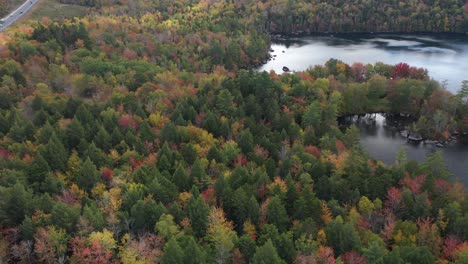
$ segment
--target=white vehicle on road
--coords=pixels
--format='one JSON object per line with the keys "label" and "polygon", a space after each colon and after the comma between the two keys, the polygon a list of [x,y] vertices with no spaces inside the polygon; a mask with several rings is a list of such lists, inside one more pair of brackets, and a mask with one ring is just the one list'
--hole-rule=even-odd
{"label": "white vehicle on road", "polygon": [[20,6],[15,10],[13,11],[7,16],[1,19],[0,20],[0,31],[2,31],[14,23],[19,19],[33,7],[38,1],[39,0],[27,0]]}

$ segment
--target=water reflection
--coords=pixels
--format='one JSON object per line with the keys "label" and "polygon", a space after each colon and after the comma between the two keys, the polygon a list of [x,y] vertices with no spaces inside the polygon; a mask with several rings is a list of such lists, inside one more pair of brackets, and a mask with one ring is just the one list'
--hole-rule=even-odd
{"label": "water reflection", "polygon": [[296,71],[305,70],[313,65],[323,64],[331,58],[339,59],[349,64],[357,62],[370,63],[383,62],[389,64],[394,64],[405,62],[413,66],[427,68],[431,77],[441,82],[447,80],[447,88],[453,92],[459,90],[462,80],[468,79],[468,36],[462,35],[399,35],[392,34],[388,35],[370,34],[351,34],[345,35],[338,34],[331,36],[315,36],[299,37],[274,41],[272,55],[276,55],[272,60],[258,69],[261,70],[282,72],[282,67],[286,66],[291,70]]}
{"label": "water reflection", "polygon": [[450,171],[463,182],[468,186],[468,146],[459,140],[451,143],[444,148],[439,148],[432,144],[416,143],[409,141],[400,134],[400,129],[391,118],[387,118],[380,114],[372,116],[368,115],[361,117],[354,117],[341,120],[340,124],[347,125],[354,124],[359,127],[361,133],[360,138],[362,147],[368,152],[371,157],[380,160],[389,165],[394,164],[396,155],[400,148],[403,148],[407,154],[408,160],[415,160],[422,163],[427,157],[436,151],[440,150]]}

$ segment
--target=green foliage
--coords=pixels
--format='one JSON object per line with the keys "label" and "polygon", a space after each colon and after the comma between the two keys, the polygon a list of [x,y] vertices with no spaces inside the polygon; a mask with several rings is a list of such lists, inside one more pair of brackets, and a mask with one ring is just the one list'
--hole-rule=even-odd
{"label": "green foliage", "polygon": [[49,140],[44,152],[43,155],[52,170],[59,170],[64,171],[66,168],[66,164],[68,159],[68,155],[66,150],[63,144],[56,134],[54,133],[53,133]]}
{"label": "green foliage", "polygon": [[265,264],[269,263],[274,264],[278,264],[287,263],[281,259],[278,254],[276,249],[273,245],[272,241],[268,240],[263,246],[257,247],[256,251],[252,259],[251,263],[256,264]]}
{"label": "green foliage", "polygon": [[276,196],[271,199],[269,204],[268,205],[266,216],[267,220],[269,223],[274,225],[281,231],[287,230],[286,229],[289,222],[289,221],[287,213],[283,203],[282,202],[277,196]]}
{"label": "green foliage", "polygon": [[75,180],[79,187],[89,192],[95,185],[97,183],[100,181],[99,173],[96,167],[90,159],[89,156],[83,163],[77,175]]}
{"label": "green foliage", "polygon": [[187,206],[188,216],[191,222],[194,231],[194,235],[198,238],[202,237],[205,235],[208,225],[209,206],[205,202],[201,196],[195,190],[195,193],[192,188],[192,196],[189,201]]}
{"label": "green foliage", "polygon": [[53,215],[51,220],[53,224],[59,227],[65,229],[68,233],[73,232],[78,221],[78,219],[80,215],[80,208],[78,207],[70,207],[69,205],[59,202],[53,206],[51,213]]}
{"label": "green foliage", "polygon": [[357,250],[360,248],[361,244],[359,237],[356,231],[351,223],[344,223],[342,218],[339,215],[335,220],[331,221],[326,227],[325,229],[327,241],[328,244],[333,247],[336,254],[340,255],[345,252],[353,250]]}
{"label": "green foliage", "polygon": [[16,183],[15,185],[7,188],[5,187],[0,187],[0,192],[2,199],[0,199],[0,224],[7,226],[13,226],[22,222],[25,217],[30,214],[32,207],[31,201],[33,197],[30,191],[25,188],[21,183]]}
{"label": "green foliage", "polygon": [[[7,30],[0,46],[0,222],[2,229],[0,262],[13,263],[80,261],[136,263],[309,263],[358,262],[364,258],[367,263],[405,263],[464,262],[465,254],[449,255],[445,247],[455,235],[461,242],[468,238],[466,196],[460,184],[452,183],[441,153],[436,153],[421,165],[407,161],[403,154],[398,155],[396,167],[373,161],[359,148],[359,130],[353,125],[342,131],[337,121],[345,116],[365,113],[410,114],[417,122],[410,128],[424,137],[445,140],[454,131],[467,132],[468,104],[466,82],[457,95],[452,95],[429,77],[426,70],[402,63],[395,65],[357,63],[350,65],[334,59],[303,72],[284,74],[248,71],[268,59],[269,35],[281,32],[420,31],[460,31],[466,7],[459,1],[338,1],[191,1],[101,1],[63,0],[69,4],[93,6],[85,17],[57,22],[45,19],[33,25],[32,31],[20,27]],[[62,10],[64,5],[45,0],[38,9],[48,6]]]}
{"label": "green foliage", "polygon": [[161,263],[164,264],[183,264],[184,262],[184,252],[180,246],[175,238],[173,238],[168,241],[164,247],[164,254],[161,259]]}

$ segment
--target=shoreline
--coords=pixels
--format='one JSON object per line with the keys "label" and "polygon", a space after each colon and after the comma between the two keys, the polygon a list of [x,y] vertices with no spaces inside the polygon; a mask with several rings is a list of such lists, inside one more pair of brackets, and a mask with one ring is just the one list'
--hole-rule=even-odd
{"label": "shoreline", "polygon": [[299,31],[297,32],[268,32],[271,40],[276,39],[300,37],[315,36],[326,36],[335,35],[340,36],[340,35],[344,36],[357,35],[396,35],[394,34],[401,35],[403,34],[408,35],[416,35],[414,36],[423,35],[434,35],[456,37],[468,37],[468,32],[428,32],[420,31],[410,32],[412,31],[406,32],[393,31],[373,32],[332,32],[334,31],[326,32],[309,32]]}

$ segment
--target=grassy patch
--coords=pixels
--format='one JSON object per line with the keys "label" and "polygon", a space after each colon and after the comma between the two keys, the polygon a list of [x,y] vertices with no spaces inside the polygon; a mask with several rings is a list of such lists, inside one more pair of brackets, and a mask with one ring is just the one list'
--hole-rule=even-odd
{"label": "grassy patch", "polygon": [[18,7],[25,1],[23,0],[0,0],[0,18],[4,17],[5,16]]}
{"label": "grassy patch", "polygon": [[29,14],[25,16],[23,20],[39,20],[43,18],[41,17],[46,17],[52,20],[56,19],[60,20],[63,19],[77,17],[81,17],[85,15],[88,8],[83,6],[64,4],[58,2],[58,0],[40,0]]}

